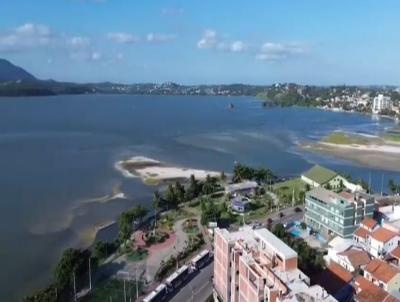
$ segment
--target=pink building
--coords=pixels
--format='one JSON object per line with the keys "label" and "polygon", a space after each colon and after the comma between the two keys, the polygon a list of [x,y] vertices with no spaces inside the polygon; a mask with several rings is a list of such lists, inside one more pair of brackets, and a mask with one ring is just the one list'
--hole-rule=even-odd
{"label": "pink building", "polygon": [[337,301],[318,285],[310,286],[309,278],[297,268],[297,253],[278,238],[266,229],[253,230],[249,227],[245,227],[236,232],[230,232],[225,229],[215,229],[214,242],[214,294],[223,302],[253,302],[266,301],[270,302],[297,301],[306,301],[310,300],[332,302]]}

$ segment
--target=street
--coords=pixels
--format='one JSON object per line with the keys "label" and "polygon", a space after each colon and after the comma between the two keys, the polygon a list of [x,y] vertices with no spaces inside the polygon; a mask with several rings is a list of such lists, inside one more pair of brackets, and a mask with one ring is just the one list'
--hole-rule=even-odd
{"label": "street", "polygon": [[197,275],[181,288],[179,290],[170,300],[172,302],[185,302],[189,301],[204,302],[212,293],[212,283],[211,278],[213,275],[213,266],[214,262],[212,260],[207,266],[201,269],[197,274]]}

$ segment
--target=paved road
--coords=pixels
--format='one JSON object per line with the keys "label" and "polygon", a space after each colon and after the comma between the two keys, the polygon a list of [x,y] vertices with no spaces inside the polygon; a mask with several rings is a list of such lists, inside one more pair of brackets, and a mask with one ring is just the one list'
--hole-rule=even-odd
{"label": "paved road", "polygon": [[200,270],[200,271],[197,275],[178,291],[173,298],[169,300],[172,302],[189,302],[193,301],[200,302],[204,302],[212,293],[212,283],[211,278],[213,275],[213,267],[214,263],[212,260],[207,266]]}

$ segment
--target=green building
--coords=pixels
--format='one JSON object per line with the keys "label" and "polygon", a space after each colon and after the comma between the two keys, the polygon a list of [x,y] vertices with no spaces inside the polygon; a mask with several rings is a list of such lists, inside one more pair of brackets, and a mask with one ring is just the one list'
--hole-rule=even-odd
{"label": "green building", "polygon": [[361,192],[350,193],[348,192],[342,192],[338,194],[322,187],[318,187],[306,193],[305,206],[305,221],[307,225],[327,236],[339,236],[345,238],[352,238],[353,233],[357,229],[361,222],[366,217],[372,217],[374,210],[374,199],[371,195]]}

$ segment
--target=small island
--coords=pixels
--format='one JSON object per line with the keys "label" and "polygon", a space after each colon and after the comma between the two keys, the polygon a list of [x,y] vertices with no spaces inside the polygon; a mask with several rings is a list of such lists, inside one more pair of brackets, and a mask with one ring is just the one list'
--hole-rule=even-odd
{"label": "small island", "polygon": [[125,177],[139,177],[146,185],[157,185],[164,183],[188,180],[193,174],[196,179],[202,180],[206,179],[207,175],[214,177],[220,177],[220,172],[188,168],[169,165],[160,161],[151,158],[140,156],[136,156],[131,158],[117,162],[115,166],[117,170],[121,171]]}

